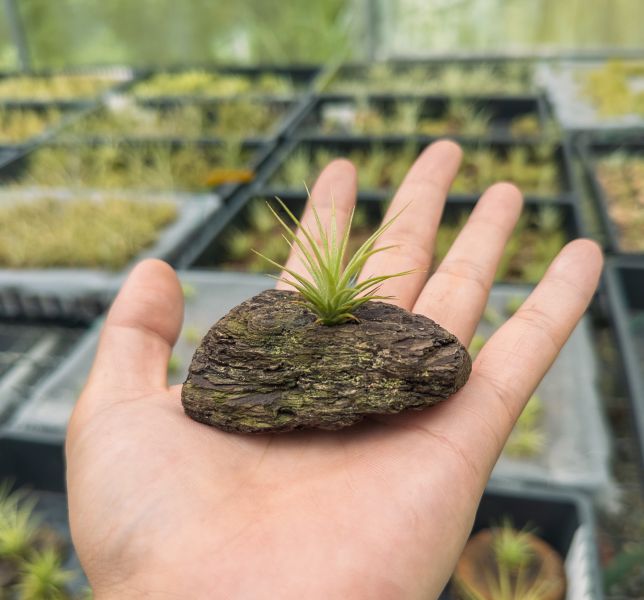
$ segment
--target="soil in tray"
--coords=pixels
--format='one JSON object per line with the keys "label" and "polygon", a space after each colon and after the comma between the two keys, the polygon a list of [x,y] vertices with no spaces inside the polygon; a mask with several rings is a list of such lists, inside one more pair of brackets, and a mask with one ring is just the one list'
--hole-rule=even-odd
{"label": "soil in tray", "polygon": [[60,110],[53,108],[43,110],[28,108],[10,108],[0,107],[0,144],[20,144],[42,134],[49,128],[61,122],[62,114]]}
{"label": "soil in tray", "polygon": [[[451,189],[454,194],[476,194],[498,181],[510,181],[518,185],[524,194],[545,197],[555,196],[562,192],[561,174],[555,154],[557,147],[549,143],[529,146],[520,145],[508,147],[506,153],[491,147],[466,148],[459,173]],[[344,154],[357,166],[360,190],[390,190],[398,186],[418,154],[417,144],[409,144],[395,148],[376,145],[367,148],[354,150]],[[287,157],[283,165],[271,180],[273,186],[299,189],[304,181],[311,187],[319,173],[331,160],[341,154],[337,150],[323,146],[303,146]]]}
{"label": "soil in tray", "polygon": [[218,174],[227,169],[245,169],[250,155],[239,143],[235,142],[219,145],[175,145],[159,143],[129,144],[124,142],[98,145],[72,145],[49,146],[38,149],[23,158],[24,166],[13,173],[7,170],[3,178],[6,183],[15,185],[63,188],[86,187],[98,189],[129,189],[203,191],[221,182]]}
{"label": "soil in tray", "polygon": [[191,70],[182,72],[155,74],[135,85],[131,93],[138,98],[179,98],[183,97],[204,98],[211,98],[250,95],[290,96],[296,93],[296,86],[290,77],[278,74],[264,73],[256,77],[243,74],[220,73],[202,70]]}
{"label": "soil in tray", "polygon": [[532,81],[532,65],[518,62],[494,65],[468,64],[453,62],[444,64],[401,67],[395,67],[391,65],[377,65],[357,71],[348,68],[345,76],[341,70],[339,75],[330,85],[328,91],[343,93],[371,92],[378,93],[443,94],[451,95],[518,94],[532,91],[534,87]]}
{"label": "soil in tray", "polygon": [[[443,105],[432,107],[430,102],[419,99],[396,100],[385,108],[373,103],[367,97],[353,101],[332,102],[322,105],[317,126],[309,126],[306,130],[327,134],[367,134],[372,135],[395,134],[416,134],[432,136],[453,135],[481,136],[491,133],[496,127],[493,113],[485,108],[468,101],[454,99]],[[513,117],[507,127],[510,134],[517,137],[536,136],[542,134],[539,116],[533,112]]]}
{"label": "soil in tray", "polygon": [[[245,210],[241,219],[232,224],[221,236],[218,242],[217,267],[224,270],[248,272],[276,272],[266,260],[254,253],[253,249],[279,263],[286,259],[289,249],[282,237],[280,228],[263,199],[254,199]],[[536,282],[541,278],[550,262],[567,241],[567,237],[562,227],[562,214],[557,208],[549,206],[523,216],[507,246],[496,277],[497,281],[520,282]],[[371,203],[370,208],[360,204],[355,213],[350,242],[349,254],[369,237],[385,212],[385,204]],[[450,220],[445,220],[441,226],[436,240],[434,264],[439,264],[466,220],[469,210],[460,209],[460,217],[453,214]],[[296,214],[301,212],[301,204],[289,206]]]}
{"label": "soil in tray", "polygon": [[64,133],[65,138],[84,137],[122,137],[195,139],[204,138],[234,137],[239,138],[264,135],[269,134],[286,112],[286,106],[258,100],[246,99],[226,100],[209,104],[197,103],[168,106],[161,109],[142,105],[121,97],[118,102],[111,102],[109,106],[77,122]]}
{"label": "soil in tray", "polygon": [[9,100],[30,101],[52,101],[75,100],[87,100],[105,91],[119,82],[118,78],[108,75],[68,74],[58,74],[47,76],[13,76],[0,79],[0,102]]}
{"label": "soil in tray", "polygon": [[4,204],[0,209],[0,268],[40,268],[63,267],[119,269],[123,267],[143,249],[155,242],[161,230],[178,217],[175,203],[135,201],[116,197],[97,200],[85,198],[57,200],[52,198],[43,197],[37,200]]}
{"label": "soil in tray", "polygon": [[611,60],[598,67],[580,75],[582,93],[589,98],[601,117],[615,117],[625,115],[637,115],[644,118],[644,61]]}
{"label": "soil in tray", "polygon": [[603,189],[609,215],[616,227],[620,249],[629,252],[644,252],[644,155],[632,155],[618,151],[597,161],[596,166],[597,177]]}

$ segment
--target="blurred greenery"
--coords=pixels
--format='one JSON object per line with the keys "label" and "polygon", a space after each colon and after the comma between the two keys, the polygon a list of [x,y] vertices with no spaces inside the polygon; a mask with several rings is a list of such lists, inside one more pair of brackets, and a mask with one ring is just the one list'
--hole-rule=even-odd
{"label": "blurred greenery", "polygon": [[[286,5],[275,0],[248,0],[244,2],[226,3],[207,0],[86,0],[19,0],[19,7],[26,30],[33,67],[41,68],[112,63],[124,63],[137,66],[208,62],[216,60],[242,62],[316,62],[344,52],[350,38],[351,16],[346,9],[350,4],[341,0],[326,0],[319,2],[292,0]],[[4,12],[0,10],[0,65],[5,52],[2,48],[2,40],[8,36]]]}
{"label": "blurred greenery", "polygon": [[[364,58],[368,48],[373,46],[377,56],[428,53],[438,51],[493,51],[551,49],[641,48],[644,44],[641,25],[644,21],[644,2],[640,0],[459,0],[374,0],[376,29],[373,41],[367,34],[369,1],[365,0],[295,0],[285,3],[274,0],[247,0],[231,3],[191,0],[16,0],[26,28],[29,48],[34,68],[123,63],[137,66],[191,64],[213,61],[251,63],[301,63],[324,62],[340,58]],[[17,55],[11,43],[4,10],[0,4],[0,70],[17,66]]]}

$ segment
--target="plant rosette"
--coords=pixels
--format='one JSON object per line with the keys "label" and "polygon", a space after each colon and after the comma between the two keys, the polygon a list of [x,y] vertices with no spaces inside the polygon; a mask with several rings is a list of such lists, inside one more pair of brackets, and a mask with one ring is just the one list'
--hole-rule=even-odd
{"label": "plant rosette", "polygon": [[[194,354],[187,379],[182,388],[182,404],[187,415],[197,421],[231,432],[254,433],[285,432],[302,428],[339,429],[356,423],[369,415],[392,414],[407,409],[421,409],[447,399],[465,384],[471,371],[471,360],[466,348],[450,333],[429,319],[381,301],[389,298],[377,295],[381,284],[390,278],[405,276],[408,272],[375,276],[359,281],[358,276],[369,257],[390,247],[374,248],[375,243],[397,217],[384,222],[345,262],[350,226],[340,235],[337,231],[333,213],[329,232],[325,230],[314,207],[315,230],[302,225],[284,203],[279,200],[285,218],[272,209],[290,246],[301,258],[308,274],[303,275],[268,260],[286,273],[280,279],[290,284],[296,291],[271,290],[265,291],[236,307],[210,329]],[[297,237],[288,224],[288,219],[298,228],[303,237]]]}
{"label": "plant rosette", "polygon": [[457,564],[453,577],[453,581],[458,597],[464,600],[564,600],[566,592],[566,577],[563,561],[556,551],[544,541],[532,533],[524,530],[515,530],[508,522],[500,526],[482,530],[470,538]]}

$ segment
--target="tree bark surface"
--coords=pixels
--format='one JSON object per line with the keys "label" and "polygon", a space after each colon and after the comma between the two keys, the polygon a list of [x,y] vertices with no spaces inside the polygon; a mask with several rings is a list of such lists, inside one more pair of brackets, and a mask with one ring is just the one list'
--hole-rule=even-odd
{"label": "tree bark surface", "polygon": [[374,301],[366,302],[354,314],[360,321],[331,326],[316,323],[316,316],[301,302],[298,292],[267,290],[235,307],[211,328],[194,354],[182,393],[182,402],[186,414],[197,421],[228,431],[250,433],[282,432],[305,428],[337,429],[351,425],[370,415],[392,414],[407,409],[422,409],[448,398],[464,385],[471,371],[471,360],[466,348],[450,333],[431,320],[390,304]]}

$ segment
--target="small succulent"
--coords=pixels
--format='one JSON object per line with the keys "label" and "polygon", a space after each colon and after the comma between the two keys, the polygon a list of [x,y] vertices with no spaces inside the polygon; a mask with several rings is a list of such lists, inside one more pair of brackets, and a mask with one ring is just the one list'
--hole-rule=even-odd
{"label": "small succulent", "polygon": [[23,600],[69,600],[71,597],[66,586],[78,575],[73,571],[62,568],[62,559],[53,549],[49,548],[39,552],[34,552],[21,566],[20,581],[16,586],[19,596]]}

